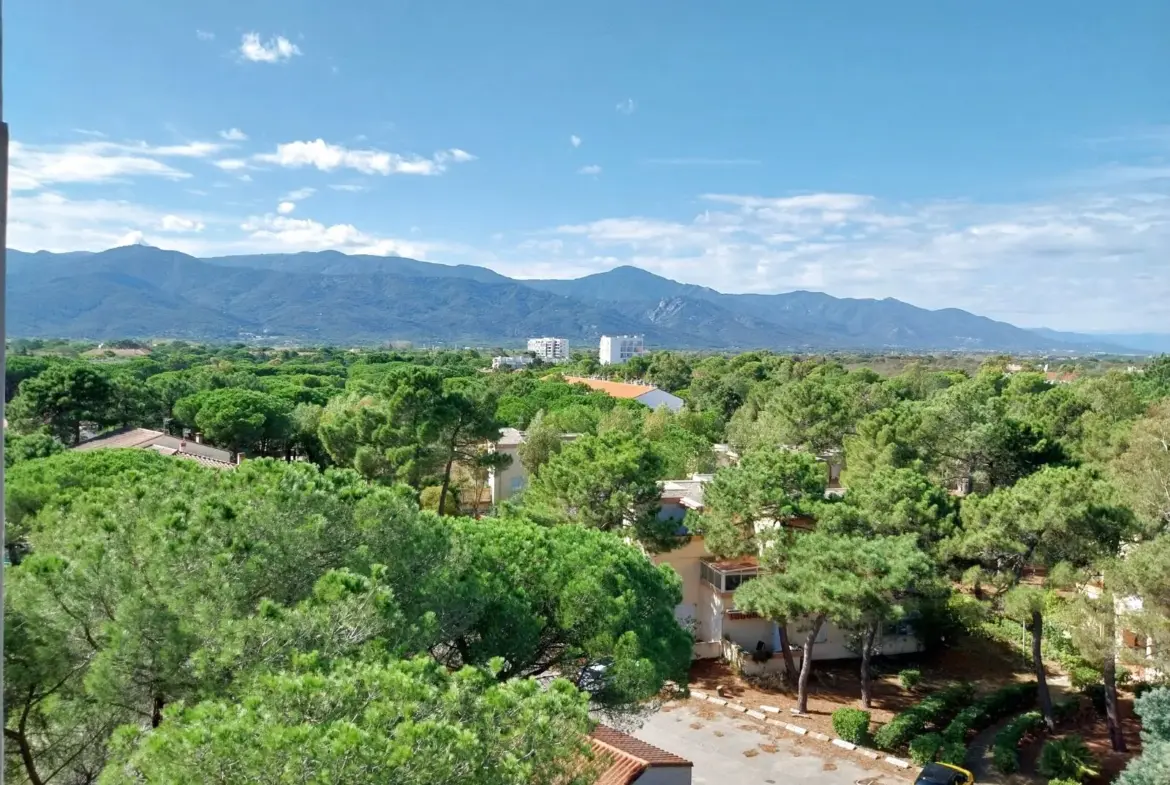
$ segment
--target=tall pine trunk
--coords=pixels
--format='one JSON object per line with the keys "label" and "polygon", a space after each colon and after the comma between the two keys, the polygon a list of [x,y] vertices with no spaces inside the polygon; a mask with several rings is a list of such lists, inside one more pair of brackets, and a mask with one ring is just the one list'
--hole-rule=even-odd
{"label": "tall pine trunk", "polygon": [[808,690],[808,683],[811,672],[812,655],[818,633],[825,620],[825,615],[819,615],[813,620],[813,625],[806,637],[803,646],[802,662],[798,682],[798,701],[797,712],[801,714],[807,713]]}
{"label": "tall pine trunk", "polygon": [[874,620],[869,622],[862,635],[861,669],[860,674],[861,696],[861,707],[868,710],[871,706],[872,695],[871,686],[871,657],[877,632],[881,623]]}
{"label": "tall pine trunk", "polygon": [[798,674],[791,651],[790,643],[787,631],[787,619],[781,619],[776,622],[778,629],[778,638],[784,661],[786,676],[789,684],[795,684],[798,678]]}
{"label": "tall pine trunk", "polygon": [[1112,748],[1115,752],[1126,752],[1127,748],[1121,726],[1116,684],[1115,659],[1114,653],[1111,649],[1104,659],[1102,671],[1105,691],[1107,724]]}
{"label": "tall pine trunk", "polygon": [[1042,656],[1041,648],[1043,632],[1043,625],[1042,612],[1033,609],[1031,616],[1032,624],[1032,651],[1033,663],[1037,679],[1038,695],[1045,723],[1050,733],[1055,733],[1055,724],[1051,696],[1047,682]]}

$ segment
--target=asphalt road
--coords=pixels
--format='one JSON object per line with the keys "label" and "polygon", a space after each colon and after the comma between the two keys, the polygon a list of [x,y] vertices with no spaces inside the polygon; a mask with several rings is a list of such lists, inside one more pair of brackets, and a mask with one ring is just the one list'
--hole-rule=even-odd
{"label": "asphalt road", "polygon": [[835,755],[815,741],[795,739],[769,732],[748,718],[737,718],[707,708],[701,715],[689,704],[680,704],[653,714],[633,736],[694,762],[692,785],[729,785],[767,783],[781,785],[908,785],[908,780],[878,771],[867,771],[845,753]]}

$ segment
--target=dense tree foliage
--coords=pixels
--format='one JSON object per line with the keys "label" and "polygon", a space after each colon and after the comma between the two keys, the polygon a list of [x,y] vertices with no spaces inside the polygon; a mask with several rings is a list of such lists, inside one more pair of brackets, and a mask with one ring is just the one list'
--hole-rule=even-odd
{"label": "dense tree foliage", "polygon": [[[352,471],[320,472],[309,464],[250,461],[229,473],[145,453],[102,451],[61,455],[20,465],[15,488],[26,498],[39,495],[40,508],[25,525],[30,552],[9,573],[6,695],[11,769],[34,781],[63,766],[75,779],[88,777],[106,766],[111,734],[120,725],[134,726],[142,740],[128,760],[145,771],[167,772],[189,731],[227,706],[255,700],[255,723],[274,694],[263,690],[286,677],[291,691],[308,676],[279,674],[297,666],[299,656],[313,651],[323,664],[343,661],[384,662],[386,670],[343,672],[344,679],[397,679],[393,660],[426,654],[450,670],[485,668],[497,682],[553,673],[584,689],[598,705],[629,706],[657,694],[666,679],[681,679],[689,660],[690,638],[673,618],[680,597],[678,579],[611,535],[579,526],[544,527],[520,519],[448,522],[417,510],[407,489],[372,487]],[[124,456],[134,456],[118,480],[100,479],[86,487],[57,488],[51,479],[69,471],[88,478]],[[534,713],[541,700],[519,685],[508,688],[521,713]],[[166,724],[175,718],[178,736],[157,737],[146,731]],[[553,734],[548,750],[572,743],[571,735]],[[167,707],[211,700],[175,715]],[[495,732],[522,733],[522,723]],[[131,482],[146,472],[150,482]],[[260,683],[268,672],[278,681]]]}
{"label": "dense tree foliage", "polygon": [[[886,624],[942,613],[954,579],[974,583],[983,610],[1029,628],[1042,705],[1051,720],[1043,659],[1099,672],[1116,732],[1116,663],[1170,669],[1170,451],[1170,358],[1132,369],[1094,359],[1077,360],[1078,378],[1043,374],[1041,365],[999,357],[786,357],[762,351],[710,357],[660,351],[611,367],[582,352],[567,364],[490,374],[488,356],[475,351],[294,349],[173,343],[101,347],[38,340],[13,343],[6,371],[7,556],[6,729],[9,771],[28,782],[234,781],[569,781],[584,773],[580,733],[589,726],[586,710],[627,711],[654,697],[667,680],[684,680],[693,642],[673,614],[681,599],[679,577],[645,557],[699,534],[712,554],[760,559],[760,574],[737,589],[735,604],[774,620],[803,707],[818,628],[834,624],[861,656],[862,704],[868,703],[870,661]],[[138,450],[68,451],[90,435],[121,427],[149,427],[258,457],[226,472]],[[653,383],[685,400],[683,411],[654,410],[564,380],[579,374]],[[528,431],[517,454],[528,488],[494,510],[484,495],[489,476],[510,460],[492,444],[506,425]],[[711,473],[703,513],[680,522],[659,515],[660,482]],[[1166,744],[1154,740],[1124,776],[1126,785],[1160,781]],[[1154,655],[1118,645],[1118,628],[1152,640]],[[806,652],[799,675],[791,659],[789,631]],[[1155,701],[1142,710],[1147,733],[1158,733]],[[1135,597],[1142,607],[1115,618],[1115,601]],[[826,493],[831,467],[843,467],[842,482]]]}

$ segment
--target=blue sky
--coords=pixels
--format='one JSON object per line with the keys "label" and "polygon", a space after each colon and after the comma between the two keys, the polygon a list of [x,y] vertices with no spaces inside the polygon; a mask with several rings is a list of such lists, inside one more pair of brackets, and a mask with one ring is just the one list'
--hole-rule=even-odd
{"label": "blue sky", "polygon": [[1170,310],[1170,46],[1170,4],[1163,2],[857,2],[716,4],[686,0],[487,3],[383,0],[163,3],[144,0],[10,0],[5,6],[5,109],[14,137],[10,245],[23,250],[96,250],[137,241],[202,255],[334,249],[484,265],[519,277],[571,277],[630,263],[666,276],[737,293],[816,289],[840,296],[895,297],[926,307],[956,306],[1023,325],[1085,330],[1164,330]]}

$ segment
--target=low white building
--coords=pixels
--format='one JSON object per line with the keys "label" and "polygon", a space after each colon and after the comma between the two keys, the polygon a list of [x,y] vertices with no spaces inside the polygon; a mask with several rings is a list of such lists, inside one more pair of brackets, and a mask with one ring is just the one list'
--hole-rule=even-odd
{"label": "low white building", "polygon": [[[501,429],[499,439],[490,447],[493,452],[506,454],[512,458],[510,465],[498,470],[493,468],[489,472],[488,485],[492,505],[498,504],[521,492],[527,487],[529,480],[528,473],[519,457],[519,448],[526,438],[526,433],[511,427]],[[576,439],[579,434],[562,434],[561,438],[565,443]]]}
{"label": "low white building", "polygon": [[532,357],[527,355],[517,355],[515,356],[497,356],[492,358],[492,368],[496,370],[503,368],[522,368],[531,365],[534,361]]}
{"label": "low white building", "polygon": [[600,364],[605,365],[625,363],[634,357],[639,356],[645,353],[644,337],[640,335],[624,335],[610,336],[604,335],[600,337],[599,358]]}
{"label": "low white building", "polygon": [[569,360],[569,347],[567,339],[556,337],[542,337],[540,338],[529,338],[527,345],[528,350],[544,362],[557,363]]}
{"label": "low white building", "polygon": [[[671,551],[649,556],[655,564],[669,564],[682,578],[682,602],[675,610],[676,619],[693,634],[695,659],[723,658],[732,661],[747,673],[783,670],[783,656],[780,650],[780,630],[775,622],[735,607],[734,591],[744,583],[756,578],[760,571],[759,560],[753,556],[721,560],[709,552],[701,535],[692,535],[686,544]],[[678,520],[681,532],[687,511],[702,512],[704,505],[704,487],[713,475],[696,475],[684,480],[663,481],[659,517],[665,520]],[[859,656],[846,631],[826,622],[819,631],[813,654],[813,660],[851,659]],[[889,625],[883,630],[879,650],[884,656],[920,652],[922,647],[908,620]],[[787,627],[790,650],[797,662],[802,655],[801,644],[807,631],[802,620],[791,620]],[[809,518],[790,522],[796,528],[810,528],[815,524]],[[758,647],[768,653],[759,662],[750,656]]]}
{"label": "low white building", "polygon": [[597,391],[606,393],[615,398],[633,400],[655,410],[663,405],[672,412],[677,412],[682,409],[685,403],[681,398],[651,385],[647,385],[613,381],[583,377],[565,376],[565,381],[571,383],[584,384]]}

